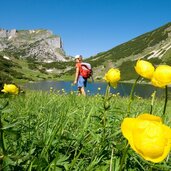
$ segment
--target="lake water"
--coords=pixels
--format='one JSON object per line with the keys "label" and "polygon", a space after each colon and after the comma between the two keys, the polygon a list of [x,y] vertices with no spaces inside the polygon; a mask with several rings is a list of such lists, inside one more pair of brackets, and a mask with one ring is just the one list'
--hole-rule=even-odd
{"label": "lake water", "polygon": [[[60,90],[64,89],[65,91],[66,92],[77,91],[77,87],[76,85],[72,85],[72,82],[66,81],[40,81],[42,82],[37,82],[29,83],[25,84],[24,87],[26,89],[33,90],[37,90],[48,91],[52,88],[55,90]],[[159,97],[164,97],[165,93],[165,90],[163,89],[157,88],[151,85],[145,84],[137,84],[134,91],[134,94],[141,97],[146,98],[150,97],[152,93],[156,90],[156,95]],[[105,83],[99,82],[88,82],[86,89],[87,94],[91,95],[100,94],[105,94],[107,84],[104,82]],[[113,88],[112,87],[110,92],[114,94],[119,93],[120,93],[121,96],[129,96],[131,91],[132,85],[134,84],[128,83],[119,83],[116,89]],[[168,90],[169,94],[171,92],[171,88],[169,88]],[[101,88],[100,89],[100,90],[97,89]]]}

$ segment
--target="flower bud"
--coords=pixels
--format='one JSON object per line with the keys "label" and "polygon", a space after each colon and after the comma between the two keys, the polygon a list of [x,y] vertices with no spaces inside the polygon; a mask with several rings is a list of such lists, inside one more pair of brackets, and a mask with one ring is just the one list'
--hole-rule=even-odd
{"label": "flower bud", "polygon": [[19,89],[16,85],[12,84],[4,84],[4,89],[0,91],[6,93],[13,94],[17,95],[19,93]]}
{"label": "flower bud", "polygon": [[160,117],[149,114],[142,114],[135,118],[125,118],[121,124],[121,128],[123,135],[128,141],[132,149],[136,152],[146,160],[156,163],[163,161],[168,155],[170,151],[171,147],[171,128],[163,124],[162,125],[162,120]]}
{"label": "flower bud", "polygon": [[167,85],[171,84],[171,66],[165,65],[159,65],[154,72],[153,76],[151,80],[152,84],[157,87],[163,88]]}
{"label": "flower bud", "polygon": [[153,77],[154,67],[150,62],[142,60],[138,60],[135,67],[136,72],[141,76],[148,79],[151,79],[152,75]]}
{"label": "flower bud", "polygon": [[118,69],[112,68],[105,74],[104,80],[105,78],[106,82],[110,84],[111,86],[116,87],[117,86],[117,82],[120,80],[120,71]]}

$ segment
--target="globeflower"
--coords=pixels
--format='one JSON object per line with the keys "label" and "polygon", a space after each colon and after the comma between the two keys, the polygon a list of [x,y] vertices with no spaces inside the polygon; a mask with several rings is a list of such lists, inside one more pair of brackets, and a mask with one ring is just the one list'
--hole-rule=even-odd
{"label": "globeflower", "polygon": [[156,163],[163,161],[166,158],[170,151],[171,147],[171,128],[163,124],[162,125],[162,120],[160,117],[149,114],[142,114],[135,118],[125,118],[121,124],[121,128],[123,136],[127,139],[132,149],[146,160]]}
{"label": "globeflower", "polygon": [[100,89],[102,88],[98,87],[98,91],[102,90]]}
{"label": "globeflower", "polygon": [[153,76],[151,80],[152,84],[157,87],[163,88],[167,85],[171,84],[171,66],[165,65],[159,65],[156,69],[153,74]]}
{"label": "globeflower", "polygon": [[136,72],[141,76],[148,79],[151,79],[152,75],[153,77],[154,67],[150,62],[142,60],[138,60],[135,67]]}
{"label": "globeflower", "polygon": [[17,94],[19,93],[19,89],[16,85],[12,84],[4,84],[4,86],[3,90],[0,91],[2,92],[12,94],[18,95]]}
{"label": "globeflower", "polygon": [[111,68],[105,75],[104,80],[105,78],[106,82],[110,84],[111,86],[116,87],[117,85],[117,83],[120,79],[120,73],[119,69]]}

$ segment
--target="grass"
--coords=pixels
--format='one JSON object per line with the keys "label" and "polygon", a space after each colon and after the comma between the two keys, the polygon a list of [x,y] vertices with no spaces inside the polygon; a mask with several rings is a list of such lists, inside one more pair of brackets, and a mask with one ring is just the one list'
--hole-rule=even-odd
{"label": "grass", "polygon": [[[0,159],[0,169],[8,170],[51,171],[107,171],[109,170],[118,171],[120,167],[120,162],[124,149],[126,145],[126,141],[123,137],[121,133],[120,127],[122,120],[126,117],[128,109],[129,99],[116,95],[112,95],[109,101],[105,101],[103,96],[99,95],[83,97],[81,96],[77,96],[74,91],[67,95],[65,92],[56,92],[52,90],[48,92],[36,91],[28,91],[15,97],[5,98],[1,98],[1,120],[3,124],[3,129],[5,149],[5,154],[0,147],[0,156],[4,160]],[[152,169],[157,171],[171,169],[170,158],[168,162],[163,162],[159,164],[155,164],[145,161],[129,148],[127,154],[127,161],[125,165],[126,170],[131,171],[148,170]],[[131,110],[130,115],[133,117],[141,113],[149,113],[151,106],[151,99],[144,99],[137,97],[131,102]],[[163,110],[163,100],[156,98],[153,107],[153,114],[160,116]],[[169,115],[169,109],[167,109],[166,113],[168,117],[167,124],[171,126],[171,118]],[[7,100],[10,103],[3,109],[2,109],[5,104]],[[171,101],[168,101],[168,106],[170,106]]]}

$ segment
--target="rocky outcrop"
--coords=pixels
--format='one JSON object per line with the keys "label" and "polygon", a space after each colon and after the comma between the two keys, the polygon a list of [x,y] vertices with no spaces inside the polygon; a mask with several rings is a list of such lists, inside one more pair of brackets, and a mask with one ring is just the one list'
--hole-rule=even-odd
{"label": "rocky outcrop", "polygon": [[54,35],[51,31],[47,30],[18,30],[12,29],[14,30],[8,30],[0,29],[0,51],[6,52],[9,53],[11,52],[14,56],[22,58],[33,58],[37,60],[38,61],[47,62],[62,61],[66,61],[66,57],[62,45],[61,37]]}

